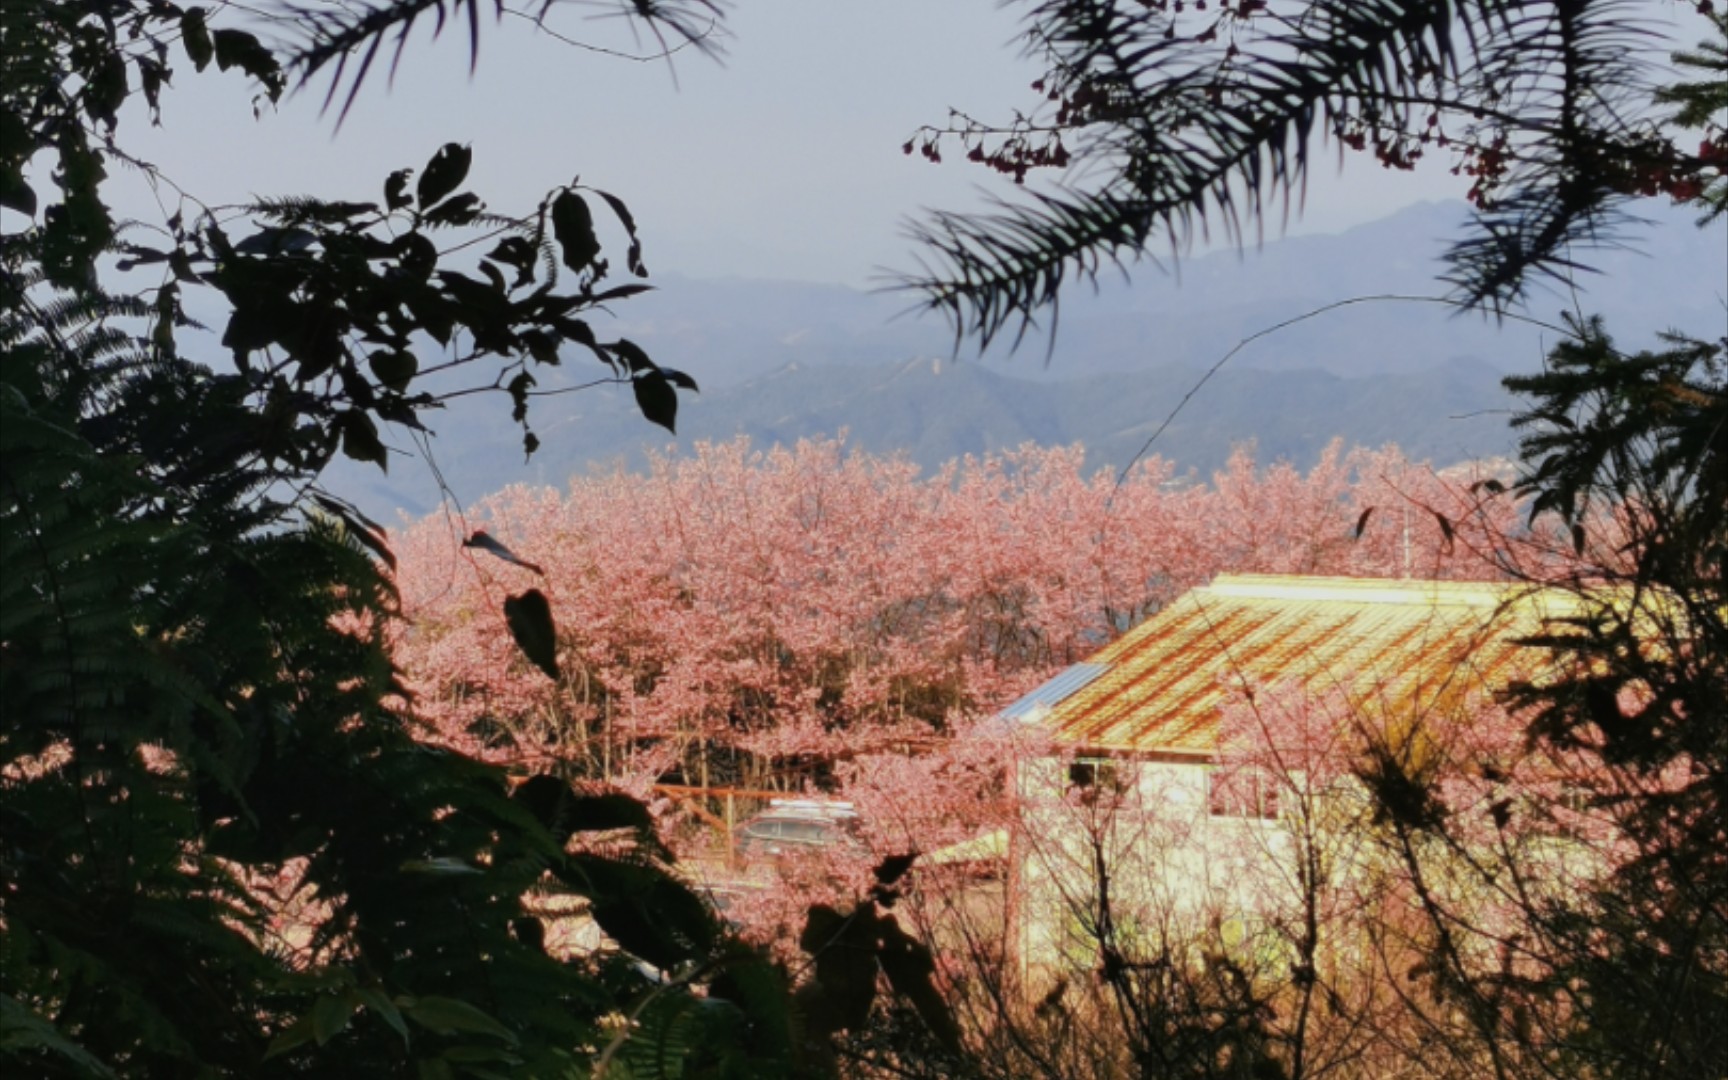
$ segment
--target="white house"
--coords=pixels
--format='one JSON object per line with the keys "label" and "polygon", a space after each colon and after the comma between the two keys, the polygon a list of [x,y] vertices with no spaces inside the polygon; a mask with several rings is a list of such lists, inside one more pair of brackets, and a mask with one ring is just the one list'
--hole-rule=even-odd
{"label": "white house", "polygon": [[1106,936],[1120,949],[1168,949],[1171,942],[1203,942],[1277,954],[1294,930],[1277,922],[1347,901],[1339,884],[1371,874],[1374,806],[1352,773],[1372,746],[1418,769],[1450,739],[1470,739],[1470,717],[1515,678],[1539,677],[1547,653],[1519,643],[1556,615],[1578,611],[1576,598],[1520,585],[1225,574],[1192,591],[1082,664],[1071,667],[1002,711],[1007,719],[1037,728],[1061,753],[1023,763],[1018,780],[1024,811],[1010,842],[1009,931],[1026,975],[1093,963]]}

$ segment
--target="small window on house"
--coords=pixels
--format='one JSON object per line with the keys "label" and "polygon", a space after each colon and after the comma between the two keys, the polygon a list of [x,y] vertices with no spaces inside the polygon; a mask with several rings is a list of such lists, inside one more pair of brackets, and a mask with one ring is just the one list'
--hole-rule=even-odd
{"label": "small window on house", "polygon": [[1130,785],[1129,772],[1119,761],[1093,758],[1089,759],[1077,759],[1070,764],[1068,772],[1069,791],[1093,799],[1103,796],[1118,796],[1124,793]]}
{"label": "small window on house", "polygon": [[1278,792],[1272,777],[1260,769],[1234,768],[1226,770],[1215,770],[1209,774],[1208,804],[1211,815],[1218,817],[1271,819],[1278,817]]}
{"label": "small window on house", "polygon": [[1070,788],[1116,788],[1118,781],[1117,769],[1112,761],[1096,759],[1077,759],[1070,764],[1068,773]]}

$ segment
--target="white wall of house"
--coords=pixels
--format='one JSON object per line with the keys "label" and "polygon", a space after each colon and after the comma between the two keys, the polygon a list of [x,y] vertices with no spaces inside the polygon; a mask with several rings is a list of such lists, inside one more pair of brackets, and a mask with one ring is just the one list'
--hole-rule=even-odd
{"label": "white wall of house", "polygon": [[[1189,761],[1046,757],[1022,763],[1018,774],[1022,813],[1011,846],[1011,933],[1025,985],[1035,987],[1043,976],[1089,970],[1098,964],[1104,897],[1108,897],[1114,944],[1131,961],[1154,960],[1167,949],[1171,959],[1198,960],[1195,950],[1223,948],[1242,961],[1280,966],[1293,961],[1309,908],[1322,928],[1315,962],[1340,968],[1368,962],[1359,928],[1371,911],[1380,926],[1399,924],[1397,906],[1414,906],[1391,831],[1375,819],[1373,801],[1362,783],[1346,773],[1313,791],[1302,773],[1264,779],[1264,790],[1241,784],[1243,773],[1200,759]],[[1497,912],[1513,898],[1495,890],[1556,895],[1586,888],[1613,860],[1586,836],[1561,834],[1543,823],[1528,797],[1513,800],[1513,828],[1476,830],[1479,849],[1453,864],[1429,858],[1426,885],[1448,908],[1492,929]],[[1482,870],[1501,861],[1519,872],[1489,886]],[[1485,796],[1455,813],[1486,816],[1492,799]],[[1276,816],[1263,816],[1265,791],[1275,792]],[[1224,799],[1215,786],[1225,778]]]}
{"label": "white wall of house", "polygon": [[1106,897],[1118,947],[1154,955],[1167,942],[1195,942],[1210,934],[1236,938],[1299,891],[1294,865],[1293,818],[1263,817],[1240,804],[1223,814],[1212,789],[1220,771],[1209,762],[1042,758],[1023,764],[1018,778],[1023,810],[1012,853],[1017,901],[1015,934],[1021,960],[1026,969],[1083,968],[1096,963],[1098,934]]}

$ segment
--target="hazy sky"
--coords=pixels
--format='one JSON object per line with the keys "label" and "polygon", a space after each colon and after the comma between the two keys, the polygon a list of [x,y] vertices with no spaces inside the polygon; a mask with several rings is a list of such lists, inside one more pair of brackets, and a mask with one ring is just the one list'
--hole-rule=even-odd
{"label": "hazy sky", "polygon": [[[473,184],[498,212],[526,213],[546,190],[575,176],[624,197],[640,219],[650,270],[706,277],[729,275],[869,284],[875,271],[912,265],[901,222],[921,208],[977,205],[980,189],[1012,193],[992,172],[956,161],[936,167],[899,149],[920,123],[944,121],[949,105],[995,119],[1032,102],[1028,85],[1039,73],[1014,42],[1019,9],[1003,10],[990,0],[747,0],[730,9],[722,63],[685,50],[673,63],[638,63],[582,51],[537,33],[523,18],[485,25],[478,71],[468,79],[465,29],[455,26],[433,45],[428,24],[418,29],[393,86],[374,74],[339,133],[333,115],[320,116],[321,93],[301,93],[255,122],[240,75],[183,72],[165,104],[163,128],[147,131],[140,116],[131,121],[125,143],[208,202],[233,202],[251,195],[313,193],[335,198],[376,199],[382,178],[395,167],[419,166],[445,140],[474,145]],[[1418,174],[1391,174],[1359,160],[1343,176],[1324,158],[1314,172],[1305,216],[1291,231],[1336,231],[1416,201],[1461,195],[1465,186],[1438,162]],[[555,9],[553,26],[568,36],[613,49],[647,51],[609,5],[572,3]]]}

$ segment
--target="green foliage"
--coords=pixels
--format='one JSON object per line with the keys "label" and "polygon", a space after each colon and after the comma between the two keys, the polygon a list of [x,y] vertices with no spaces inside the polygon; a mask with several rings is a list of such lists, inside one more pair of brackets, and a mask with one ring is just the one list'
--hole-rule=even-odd
{"label": "green foliage", "polygon": [[[1728,139],[1723,138],[1722,118],[1728,111],[1728,11],[1707,12],[1722,40],[1702,41],[1695,50],[1677,52],[1672,59],[1683,72],[1700,74],[1702,79],[1681,81],[1656,90],[1655,101],[1673,108],[1672,123],[1684,128],[1703,131],[1705,137],[1699,149],[1700,157],[1720,162],[1728,153]],[[1696,197],[1705,209],[1698,223],[1704,225],[1728,213],[1728,175],[1719,169],[1716,177],[1705,186],[1699,186]]]}
{"label": "green foliage", "polygon": [[[559,208],[585,204],[573,185],[555,190],[528,217],[506,218],[489,213],[476,193],[461,190],[473,152],[451,143],[432,155],[409,198],[410,169],[396,170],[382,184],[383,203],[304,196],[263,200],[244,209],[254,231],[235,237],[232,217],[208,210],[189,222],[177,213],[164,224],[161,247],[122,239],[101,195],[109,160],[124,153],[106,142],[117,125],[110,86],[125,100],[132,72],[155,107],[151,78],[165,79],[176,42],[196,67],[236,68],[251,77],[265,101],[278,98],[287,82],[283,64],[249,32],[210,28],[201,9],[139,3],[109,4],[101,15],[80,5],[17,3],[5,8],[7,52],[0,90],[0,196],[9,207],[34,209],[41,197],[28,178],[53,158],[59,197],[42,206],[40,223],[0,244],[11,273],[28,272],[81,298],[95,292],[99,258],[113,249],[123,272],[155,267],[162,278],[130,298],[154,324],[141,343],[156,359],[174,358],[190,292],[217,291],[230,310],[220,341],[233,357],[234,373],[204,372],[204,436],[211,455],[188,480],[196,482],[241,461],[258,483],[314,477],[337,452],[386,467],[391,453],[383,437],[392,426],[424,432],[424,415],[451,395],[492,392],[509,396],[529,454],[539,444],[527,422],[534,367],[559,363],[565,349],[576,346],[603,364],[615,381],[647,379],[665,391],[642,403],[645,415],[669,427],[676,410],[674,387],[695,388],[681,373],[668,378],[636,345],[599,340],[584,315],[600,305],[640,293],[644,283],[614,285],[590,216],[582,236],[568,236]],[[645,276],[634,218],[618,197],[597,191],[629,235],[628,263],[635,276]],[[538,254],[555,233],[563,252],[564,281]],[[465,385],[425,378],[433,370],[471,373]],[[23,300],[36,278],[9,284]],[[490,245],[478,260],[463,254]]]}
{"label": "green foliage", "polygon": [[[704,904],[668,873],[648,845],[627,858],[566,855],[554,831],[508,792],[498,771],[417,744],[393,696],[394,674],[372,620],[389,608],[388,590],[370,558],[329,522],[240,534],[149,512],[167,499],[125,460],[103,456],[10,379],[3,387],[4,592],[0,692],[4,693],[7,1053],[29,1072],[79,1074],[92,1059],[117,1076],[204,1070],[236,1075],[381,1075],[414,1065],[562,1075],[604,1038],[598,1018],[658,989],[653,975],[630,965],[559,962],[522,930],[519,897],[546,889],[546,873],[589,900],[602,924],[667,971],[708,964],[721,943]],[[571,797],[573,828],[648,827],[616,797]]]}
{"label": "green foliage", "polygon": [[890,1001],[907,1007],[911,1015],[902,1034],[909,1040],[902,1049],[910,1053],[914,1042],[923,1044],[917,1055],[954,1067],[963,1052],[960,1032],[949,1003],[944,1000],[935,980],[935,961],[930,949],[900,926],[891,911],[900,898],[899,883],[916,859],[915,853],[888,857],[874,870],[877,881],[870,895],[843,912],[823,904],[811,907],[798,945],[812,959],[812,976],[796,990],[806,1031],[825,1048],[842,1032],[865,1036],[872,1021],[872,1010],[880,999],[878,983],[885,981]]}
{"label": "green foliage", "polygon": [[[1538,643],[1551,650],[1562,677],[1513,687],[1514,701],[1527,710],[1533,743],[1594,759],[1604,773],[1621,778],[1613,796],[1630,856],[1596,891],[1533,914],[1550,939],[1556,984],[1570,986],[1583,1002],[1568,1040],[1594,1075],[1676,1078],[1709,1074],[1728,1059],[1728,1038],[1719,1021],[1728,1010],[1728,726],[1722,703],[1728,699],[1728,361],[1728,338],[1712,343],[1669,336],[1667,349],[1623,356],[1595,320],[1573,324],[1578,337],[1555,347],[1545,373],[1507,381],[1534,402],[1518,421],[1524,429],[1522,489],[1532,496],[1533,512],[1554,514],[1567,524],[1581,553],[1613,543],[1609,558],[1590,558],[1569,587],[1596,601],[1583,616],[1557,624]],[[1664,1003],[1659,1021],[1648,1012],[1652,1000]]]}
{"label": "green foliage", "polygon": [[[642,806],[615,794],[511,786],[501,770],[422,745],[384,639],[396,606],[383,531],[315,483],[336,452],[385,466],[391,426],[416,429],[445,393],[507,392],[527,438],[528,371],[574,343],[625,378],[694,387],[629,345],[599,342],[581,315],[646,287],[603,285],[608,269],[597,244],[566,248],[562,280],[542,254],[551,207],[577,190],[562,187],[525,219],[495,218],[464,185],[471,154],[453,143],[435,153],[409,197],[410,169],[385,179],[381,204],[295,196],[246,207],[247,235],[216,211],[164,223],[161,248],[134,242],[103,201],[108,162],[127,159],[114,136],[132,94],[156,109],[173,61],[246,75],[263,104],[279,97],[296,62],[204,9],[125,1],[97,4],[22,2],[0,6],[0,204],[34,219],[0,241],[0,1057],[9,1073],[36,1076],[563,1076],[587,1073],[601,1048],[634,1032],[615,1020],[640,1011],[655,1047],[635,1076],[786,1076],[796,1067],[784,993],[727,996],[718,980],[768,963],[725,937],[705,903],[676,876]],[[524,897],[580,898],[628,952],[554,956]],[[198,364],[182,350],[188,293],[213,289],[231,312],[220,330],[232,367]],[[557,671],[537,643],[552,636],[530,606],[514,626],[534,660]],[[426,356],[440,352],[442,370],[480,373],[468,387],[428,389]],[[633,218],[618,198],[597,192],[630,236],[630,268],[644,274]],[[148,288],[112,286],[143,269],[161,276]],[[490,253],[462,264],[460,252],[483,240]]]}

